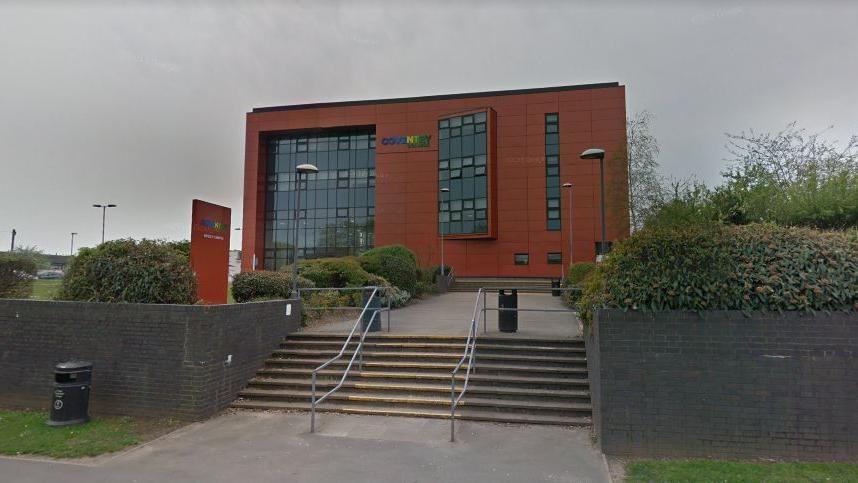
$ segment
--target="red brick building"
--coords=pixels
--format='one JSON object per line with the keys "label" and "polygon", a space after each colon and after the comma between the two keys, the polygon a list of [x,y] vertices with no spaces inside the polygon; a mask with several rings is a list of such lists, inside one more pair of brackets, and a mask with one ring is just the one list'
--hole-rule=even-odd
{"label": "red brick building", "polygon": [[[570,232],[574,261],[593,260],[601,236],[599,160],[581,160],[579,154],[587,148],[604,148],[607,241],[628,235],[628,172],[625,143],[625,88],[613,83],[518,90],[258,108],[247,114],[246,134],[242,270],[273,269],[290,263],[294,255],[295,165],[309,163],[320,169],[300,182],[302,195],[297,244],[299,258],[356,254],[375,245],[404,244],[416,252],[422,266],[438,265],[441,258],[440,235],[444,233],[445,262],[460,276],[557,277],[570,259]],[[572,183],[572,215],[570,224],[570,192],[562,184]]]}

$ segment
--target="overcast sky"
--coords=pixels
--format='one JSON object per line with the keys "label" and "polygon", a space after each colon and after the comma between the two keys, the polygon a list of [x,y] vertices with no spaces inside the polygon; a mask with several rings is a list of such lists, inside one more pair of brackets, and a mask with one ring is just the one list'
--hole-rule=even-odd
{"label": "overcast sky", "polygon": [[17,245],[36,245],[49,253],[68,253],[70,231],[80,232],[77,245],[94,245],[100,240],[101,213],[90,205],[107,201],[120,206],[108,212],[107,237],[189,238],[191,198],[199,198],[233,207],[233,226],[240,226],[245,113],[256,106],[423,95],[617,81],[626,86],[629,114],[646,109],[655,115],[654,132],[660,143],[662,171],[681,178],[691,174],[710,184],[718,183],[726,155],[724,133],[748,129],[776,131],[795,119],[812,131],[835,125],[829,136],[842,140],[858,131],[858,2],[750,3],[645,2],[646,6],[602,2],[506,3],[500,2],[350,3],[320,2],[223,2],[193,3],[46,2],[0,1],[0,250],[8,249],[12,228],[19,230]]}

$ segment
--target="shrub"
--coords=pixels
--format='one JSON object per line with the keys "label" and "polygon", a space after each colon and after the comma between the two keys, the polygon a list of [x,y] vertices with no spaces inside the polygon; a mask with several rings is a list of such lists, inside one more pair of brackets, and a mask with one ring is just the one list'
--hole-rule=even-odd
{"label": "shrub", "polygon": [[391,308],[398,308],[406,305],[411,298],[411,294],[407,291],[401,289],[397,287],[393,287],[389,293],[382,293],[381,302],[383,306],[387,305],[389,299]]}
{"label": "shrub", "polygon": [[[341,257],[339,258],[324,258],[304,260],[299,262],[299,272],[301,276],[310,280],[318,287],[333,287],[337,288],[346,287],[376,286],[384,286],[388,285],[387,281],[381,277],[370,273],[363,269],[355,257]],[[291,271],[291,266],[283,268],[284,271]]]}
{"label": "shrub", "polygon": [[673,310],[702,310],[785,311],[858,310],[858,243],[853,235],[840,232],[822,232],[804,228],[790,228],[767,224],[752,224],[743,226],[692,225],[680,228],[645,228],[617,245],[606,261],[598,267],[585,290],[579,305],[584,320],[590,320],[593,308],[608,307],[650,311]]}
{"label": "shrub", "polygon": [[317,318],[331,311],[326,309],[333,307],[346,307],[357,306],[360,302],[361,292],[341,292],[337,290],[327,290],[323,291],[316,291],[308,292],[302,299],[306,315],[310,318]]}
{"label": "shrub", "polygon": [[29,298],[32,292],[33,280],[37,270],[37,265],[33,260],[28,257],[21,258],[14,253],[8,254],[0,254],[0,298]]}
{"label": "shrub", "polygon": [[416,293],[421,276],[416,255],[409,249],[401,245],[390,245],[369,250],[360,256],[358,260],[363,269],[384,278],[393,285],[410,293]]}
{"label": "shrub", "polygon": [[169,244],[161,241],[124,239],[106,242],[94,248],[84,248],[71,260],[58,295],[58,299],[67,300],[106,302],[192,304],[196,302],[196,281],[186,256],[176,250]]}
{"label": "shrub", "polygon": [[[564,286],[582,288],[589,278],[594,272],[596,268],[596,264],[591,262],[581,262],[570,265],[564,281]],[[577,303],[582,293],[578,291],[564,291],[563,295],[566,303],[571,305]]]}
{"label": "shrub", "polygon": [[[232,284],[232,292],[235,302],[242,303],[259,300],[286,299],[291,296],[293,281],[292,275],[284,272],[266,271],[256,271],[252,272],[243,272],[235,275]],[[309,288],[315,286],[314,282],[298,276],[298,288]]]}

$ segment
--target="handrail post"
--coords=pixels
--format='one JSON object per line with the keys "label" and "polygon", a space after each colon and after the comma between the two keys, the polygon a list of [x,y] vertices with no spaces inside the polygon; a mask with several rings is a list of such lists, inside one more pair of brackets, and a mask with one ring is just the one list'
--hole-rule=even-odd
{"label": "handrail post", "polygon": [[391,289],[388,289],[387,304],[387,318],[388,332],[390,332],[390,318],[391,304],[391,300],[392,296]]}
{"label": "handrail post", "polygon": [[454,434],[455,428],[454,429],[455,419],[454,415],[455,411],[455,374],[451,378],[451,413],[450,417],[451,425],[450,442],[455,442]]}
{"label": "handrail post", "polygon": [[471,337],[474,337],[471,340],[471,369],[476,375],[477,371],[477,321],[475,320],[471,322]]}
{"label": "handrail post", "polygon": [[316,400],[315,396],[316,396],[315,390],[316,386],[316,373],[317,372],[313,371],[312,376],[311,389],[312,393],[311,406],[311,425],[310,432],[314,434],[315,418],[315,410]]}
{"label": "handrail post", "polygon": [[486,300],[486,292],[484,289],[482,294],[483,302],[483,306],[482,313],[483,311],[483,315],[484,335],[487,331],[487,316],[486,309],[487,305]]}

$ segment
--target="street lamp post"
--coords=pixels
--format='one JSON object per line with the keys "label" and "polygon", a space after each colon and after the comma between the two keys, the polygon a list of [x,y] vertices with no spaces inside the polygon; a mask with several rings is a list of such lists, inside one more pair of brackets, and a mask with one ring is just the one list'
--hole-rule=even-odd
{"label": "street lamp post", "polygon": [[70,233],[71,237],[71,241],[70,254],[72,257],[74,254],[74,237],[79,234],[76,232],[72,232]]}
{"label": "street lamp post", "polygon": [[294,225],[295,229],[293,247],[293,271],[292,269],[293,281],[292,296],[297,298],[298,278],[298,238],[300,209],[301,175],[307,175],[313,173],[318,173],[318,168],[311,164],[301,164],[296,167],[296,199],[294,217]]}
{"label": "street lamp post", "polygon": [[597,261],[601,261],[606,252],[606,236],[605,213],[605,193],[604,170],[604,159],[605,153],[604,149],[598,148],[590,148],[581,153],[580,158],[583,159],[599,159],[600,173],[600,212],[601,234],[601,240],[597,256]]}
{"label": "street lamp post", "polygon": [[15,244],[15,240],[17,233],[16,229],[13,228],[11,234],[11,242],[10,253],[14,252]]}
{"label": "street lamp post", "polygon": [[568,207],[569,213],[569,265],[571,266],[574,262],[573,249],[574,251],[573,236],[573,186],[571,182],[567,182],[561,186],[569,191],[569,203]]}
{"label": "street lamp post", "polygon": [[112,208],[118,206],[115,204],[93,204],[93,207],[100,208],[103,210],[102,223],[102,245],[105,240],[105,232],[106,212],[107,208]]}
{"label": "street lamp post", "polygon": [[[441,253],[441,273],[442,277],[446,276],[445,270],[444,249],[444,237],[445,235],[443,227],[443,221],[440,225],[441,231],[440,235]],[[442,200],[443,202],[444,195],[448,195],[450,189],[445,187],[440,189],[440,191],[442,194]]]}

